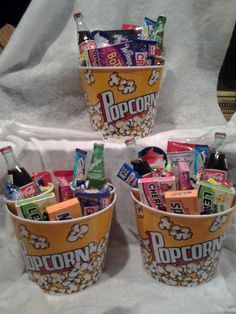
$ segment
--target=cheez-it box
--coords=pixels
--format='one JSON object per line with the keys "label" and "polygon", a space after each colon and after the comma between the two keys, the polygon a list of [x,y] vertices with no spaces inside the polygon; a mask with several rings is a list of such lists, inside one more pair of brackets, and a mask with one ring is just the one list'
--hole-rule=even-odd
{"label": "cheez-it box", "polygon": [[81,207],[78,199],[77,198],[73,198],[68,200],[46,207],[45,213],[49,220],[52,221],[66,220],[81,217],[82,215]]}
{"label": "cheez-it box", "polygon": [[198,191],[196,190],[179,190],[177,191],[169,191],[165,192],[165,198],[167,211],[170,212],[178,214],[183,214],[198,215],[201,213],[201,209],[200,202],[198,198]]}

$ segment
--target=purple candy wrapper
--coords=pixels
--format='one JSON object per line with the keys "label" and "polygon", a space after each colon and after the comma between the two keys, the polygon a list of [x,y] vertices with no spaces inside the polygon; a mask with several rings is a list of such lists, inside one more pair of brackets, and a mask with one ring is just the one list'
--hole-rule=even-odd
{"label": "purple candy wrapper", "polygon": [[96,48],[99,60],[99,66],[105,67],[109,67],[130,66],[134,66],[136,65],[134,53],[134,46],[133,41],[128,41],[128,42],[112,45],[106,47]]}

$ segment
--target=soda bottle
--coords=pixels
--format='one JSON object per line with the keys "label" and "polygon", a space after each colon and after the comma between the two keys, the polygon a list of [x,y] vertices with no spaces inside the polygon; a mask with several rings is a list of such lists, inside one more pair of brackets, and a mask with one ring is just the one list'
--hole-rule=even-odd
{"label": "soda bottle", "polygon": [[225,171],[227,172],[227,170],[228,170],[226,157],[224,151],[224,146],[226,137],[226,133],[222,132],[216,132],[215,135],[213,147],[210,149],[209,150],[208,156],[206,160],[206,163],[205,168],[208,169],[213,169]]}
{"label": "soda bottle", "polygon": [[8,176],[12,176],[12,183],[16,186],[20,188],[19,190],[22,197],[23,198],[28,198],[34,196],[38,194],[38,190],[30,175],[29,174],[24,168],[20,166],[15,157],[13,150],[11,146],[7,146],[0,149],[0,151],[4,158],[7,165],[7,170]]}
{"label": "soda bottle", "polygon": [[76,24],[77,27],[78,43],[80,55],[80,64],[82,65],[86,65],[85,59],[85,55],[84,50],[97,47],[96,46],[96,43],[87,26],[84,20],[83,14],[80,12],[76,12],[73,14]]}
{"label": "soda bottle", "polygon": [[162,52],[163,48],[164,32],[164,30],[166,22],[166,17],[164,16],[158,16],[155,27],[154,28],[151,34],[149,39],[155,40],[157,41],[157,45],[161,50]]}
{"label": "soda bottle", "polygon": [[130,162],[132,162],[134,160],[138,159],[137,146],[136,142],[134,137],[129,137],[129,138],[125,140],[126,148],[127,146]]}

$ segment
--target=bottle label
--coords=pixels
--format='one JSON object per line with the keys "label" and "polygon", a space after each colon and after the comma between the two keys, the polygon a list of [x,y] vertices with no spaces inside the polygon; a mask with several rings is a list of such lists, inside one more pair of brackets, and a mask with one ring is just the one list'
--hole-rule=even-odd
{"label": "bottle label", "polygon": [[30,183],[25,185],[21,187],[20,188],[20,193],[22,196],[22,198],[30,198],[37,195],[38,193],[37,187],[35,183],[34,182],[30,182]]}
{"label": "bottle label", "polygon": [[96,44],[94,40],[88,40],[86,41],[85,41],[79,44],[79,47],[80,53],[83,53],[84,50],[94,48],[96,47]]}

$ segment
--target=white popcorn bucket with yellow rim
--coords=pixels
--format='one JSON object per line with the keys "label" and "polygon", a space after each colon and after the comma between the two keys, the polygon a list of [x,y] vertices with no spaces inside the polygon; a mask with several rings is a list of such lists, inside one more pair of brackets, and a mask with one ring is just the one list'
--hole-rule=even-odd
{"label": "white popcorn bucket with yellow rim", "polygon": [[15,215],[10,209],[7,209],[13,223],[20,250],[24,261],[25,267],[30,279],[36,283],[46,292],[50,294],[70,294],[82,290],[96,282],[99,278],[104,269],[105,259],[108,243],[108,239],[112,218],[113,211],[116,200],[116,194],[114,193],[112,202],[109,206],[98,212],[91,215],[79,218],[61,221],[37,221],[25,219]]}
{"label": "white popcorn bucket with yellow rim", "polygon": [[157,99],[163,72],[164,65],[157,65],[155,66],[112,67],[80,67],[80,74],[82,81],[89,112],[91,126],[94,131],[101,131],[104,139],[113,138],[119,138],[131,136],[139,137],[143,137],[151,134],[155,121],[157,110]]}
{"label": "white popcorn bucket with yellow rim", "polygon": [[217,270],[218,263],[221,253],[222,245],[226,232],[230,225],[233,214],[236,207],[231,208],[223,212],[210,215],[182,215],[158,210],[150,207],[140,202],[139,193],[138,189],[133,189],[131,193],[134,203],[136,219],[143,261],[146,271],[155,279],[165,284],[176,286],[193,287],[207,282],[213,277]]}

